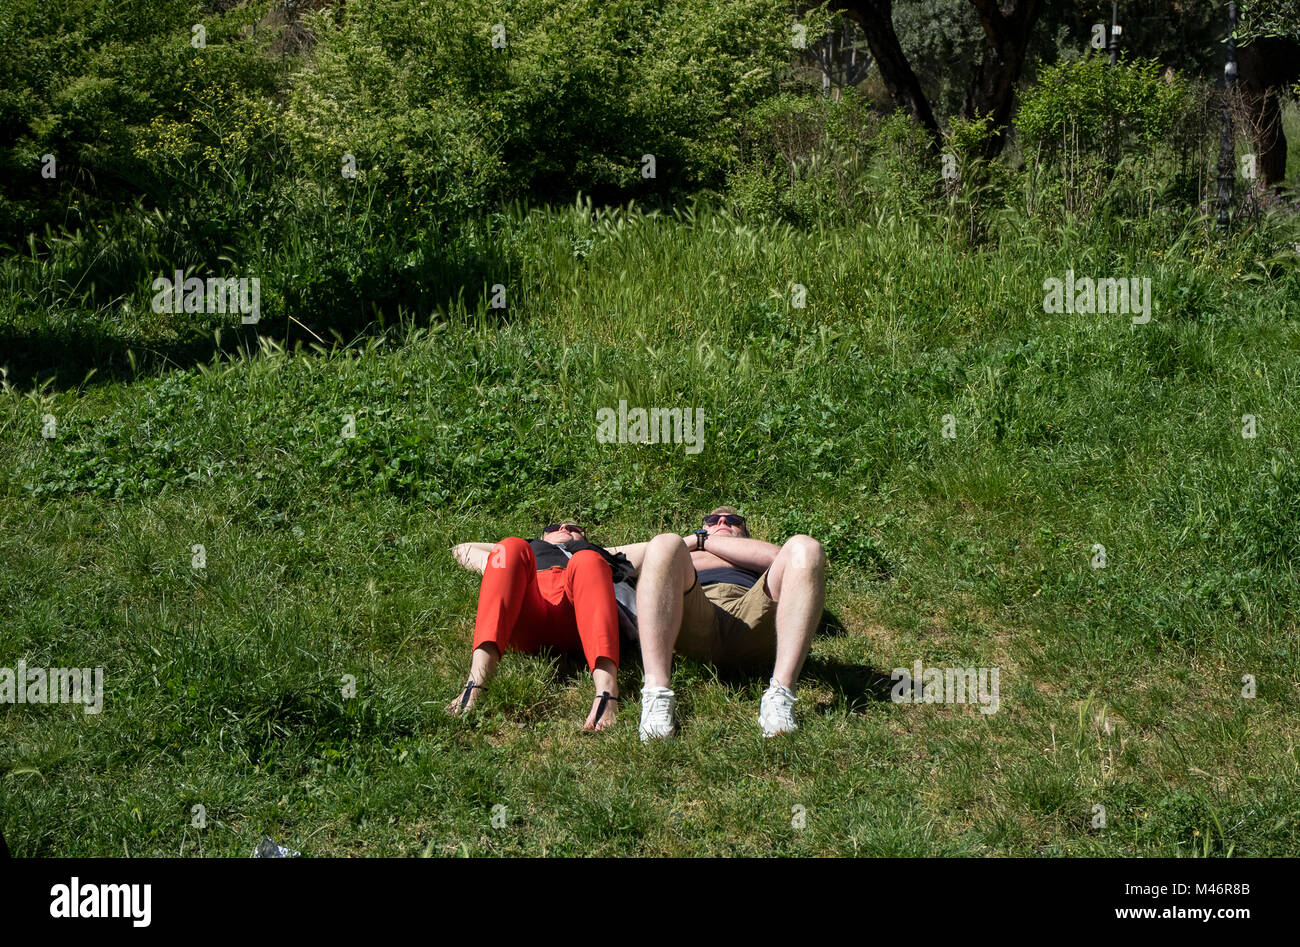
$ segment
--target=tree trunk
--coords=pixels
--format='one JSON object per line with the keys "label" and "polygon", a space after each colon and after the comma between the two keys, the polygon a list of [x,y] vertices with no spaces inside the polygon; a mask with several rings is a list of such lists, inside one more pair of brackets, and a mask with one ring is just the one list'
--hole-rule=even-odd
{"label": "tree trunk", "polygon": [[911,116],[914,121],[928,132],[932,148],[937,152],[941,146],[939,127],[929,104],[898,40],[892,21],[892,0],[842,0],[842,8],[863,30],[867,43],[888,91],[896,104]]}
{"label": "tree trunk", "polygon": [[962,111],[963,116],[969,120],[991,115],[997,133],[986,141],[984,157],[991,159],[1000,152],[1005,142],[1005,130],[1010,121],[1016,86],[1022,71],[1030,34],[1041,12],[1042,0],[1017,0],[1010,13],[1003,13],[997,0],[970,0],[979,18],[984,35],[985,53],[968,85]]}
{"label": "tree trunk", "polygon": [[[991,158],[1000,152],[1005,140],[1005,128],[1010,120],[1016,85],[1022,70],[1030,34],[1042,10],[1042,0],[1016,0],[1011,12],[1003,13],[997,0],[970,0],[979,18],[985,38],[985,53],[968,84],[962,115],[972,119],[990,114],[999,132],[989,138],[985,146],[985,157]],[[894,102],[929,132],[933,147],[938,150],[943,142],[932,110],[898,40],[892,21],[892,0],[841,0],[841,8],[862,27],[873,56]]]}
{"label": "tree trunk", "polygon": [[1243,106],[1247,114],[1245,131],[1250,135],[1255,150],[1258,172],[1269,186],[1281,186],[1286,172],[1287,149],[1277,88],[1292,85],[1300,76],[1300,42],[1281,38],[1261,38],[1239,48],[1239,84]]}

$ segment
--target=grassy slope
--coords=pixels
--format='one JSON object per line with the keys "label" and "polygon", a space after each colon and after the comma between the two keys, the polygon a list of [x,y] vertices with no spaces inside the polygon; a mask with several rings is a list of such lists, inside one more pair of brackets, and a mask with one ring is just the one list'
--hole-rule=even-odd
{"label": "grassy slope", "polygon": [[[1260,268],[1255,249],[1220,250],[1195,232],[1159,240],[1135,228],[1049,240],[1024,226],[992,251],[961,252],[920,226],[883,216],[852,231],[753,230],[705,214],[688,222],[534,213],[516,228],[509,316],[454,313],[446,323],[342,356],[293,358],[268,349],[260,358],[36,397],[10,391],[0,401],[0,451],[10,485],[0,505],[0,664],[106,667],[108,697],[101,717],[58,706],[6,708],[0,716],[0,812],[16,854],[248,854],[264,832],[309,854],[978,854],[1284,854],[1300,844],[1295,555],[1300,544],[1300,477],[1295,470],[1300,296],[1294,257]],[[847,631],[814,644],[794,738],[763,742],[755,724],[760,680],[718,681],[704,665],[680,666],[682,739],[643,749],[629,702],[616,730],[597,739],[576,729],[590,704],[586,673],[553,659],[510,656],[474,727],[441,715],[464,675],[477,582],[446,554],[451,542],[525,532],[558,513],[582,513],[610,544],[688,528],[699,510],[723,501],[744,507],[758,536],[819,535],[831,551],[830,604]],[[882,701],[872,675],[915,662],[1001,667],[1001,710]],[[1070,267],[1082,275],[1151,275],[1158,307],[1150,325],[1133,327],[1123,315],[1044,315],[1041,281]],[[634,405],[701,406],[707,415],[705,451],[595,443],[595,410],[624,398]],[[788,306],[793,282],[809,287],[806,310]],[[59,419],[55,442],[38,436],[44,413]],[[206,545],[207,570],[190,568],[192,544]],[[1106,545],[1107,568],[1089,568],[1093,543]],[[1240,437],[1244,413],[1258,416],[1258,438]],[[357,675],[357,699],[340,698],[344,673]],[[209,825],[189,829],[191,805],[203,804]],[[1259,695],[1241,698],[1241,674],[1255,674]],[[955,415],[957,439],[939,437],[943,414]],[[640,669],[630,663],[622,687],[634,698]],[[1095,804],[1106,806],[1107,828],[1089,827]],[[356,439],[339,436],[346,413],[356,415]],[[489,824],[495,804],[509,810],[504,829]]]}

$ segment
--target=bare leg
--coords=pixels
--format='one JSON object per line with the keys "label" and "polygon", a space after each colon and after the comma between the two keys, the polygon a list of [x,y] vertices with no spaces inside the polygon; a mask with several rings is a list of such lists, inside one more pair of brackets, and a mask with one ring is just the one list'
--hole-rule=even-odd
{"label": "bare leg", "polygon": [[810,536],[797,535],[787,540],[769,570],[767,581],[768,594],[776,604],[777,651],[773,679],[785,688],[792,689],[808,653],[813,635],[821,619],[824,607],[826,558],[821,544]]}
{"label": "bare leg", "polygon": [[[469,679],[478,685],[485,685],[494,675],[500,659],[500,653],[495,643],[487,642],[474,649]],[[464,710],[468,711],[476,704],[482,691],[478,686],[471,690]],[[459,696],[447,706],[445,711],[456,716],[461,713],[462,696]]]}
{"label": "bare leg", "polygon": [[613,697],[619,697],[617,681],[617,669],[611,659],[603,657],[597,660],[592,672],[596,695],[591,712],[584,726],[585,730],[602,730],[612,725],[616,716],[617,701],[611,700],[606,703],[606,707],[599,720],[595,718],[601,694],[606,691]]}
{"label": "bare leg", "polygon": [[667,533],[655,537],[647,546],[637,585],[637,617],[646,686],[665,687],[669,685],[673,650],[682,622],[684,593],[690,589],[696,578],[687,550],[680,535]]}

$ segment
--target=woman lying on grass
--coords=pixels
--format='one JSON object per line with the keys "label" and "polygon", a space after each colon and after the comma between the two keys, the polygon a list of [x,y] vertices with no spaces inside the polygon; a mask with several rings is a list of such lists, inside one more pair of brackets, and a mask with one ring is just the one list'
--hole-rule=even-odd
{"label": "woman lying on grass", "polygon": [[616,557],[585,539],[585,529],[572,520],[546,526],[541,539],[506,538],[497,543],[462,543],[452,550],[460,564],[483,573],[476,618],[471,671],[463,694],[445,708],[452,714],[463,714],[476,704],[481,691],[494,674],[503,650],[536,653],[545,647],[584,654],[594,679],[596,696],[583,729],[602,730],[613,724],[618,697],[619,621],[614,588],[613,568],[630,568],[623,557]]}

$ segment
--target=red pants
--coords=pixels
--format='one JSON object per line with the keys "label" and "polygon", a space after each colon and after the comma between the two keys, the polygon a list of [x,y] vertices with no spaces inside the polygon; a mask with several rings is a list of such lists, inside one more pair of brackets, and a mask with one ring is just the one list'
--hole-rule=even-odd
{"label": "red pants", "polygon": [[539,572],[532,549],[526,540],[514,537],[501,540],[485,566],[476,615],[474,648],[492,641],[502,654],[509,649],[532,654],[547,646],[563,651],[582,651],[591,670],[599,658],[609,658],[617,668],[619,657],[619,627],[610,566],[600,554],[589,549],[574,554],[565,569],[557,567]]}

